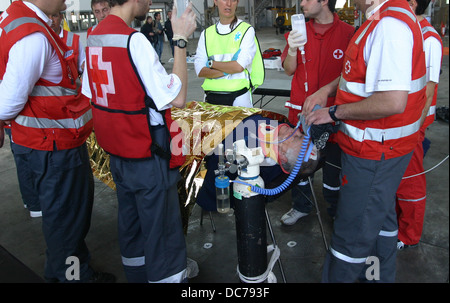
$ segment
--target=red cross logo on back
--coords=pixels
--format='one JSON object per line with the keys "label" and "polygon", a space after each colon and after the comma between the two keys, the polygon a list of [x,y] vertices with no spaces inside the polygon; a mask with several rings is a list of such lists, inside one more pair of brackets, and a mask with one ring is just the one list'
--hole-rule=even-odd
{"label": "red cross logo on back", "polygon": [[108,107],[108,103],[107,94],[115,94],[115,89],[114,82],[111,65],[111,62],[104,62],[102,55],[102,47],[89,47],[89,66],[91,79],[95,92],[96,100],[98,104],[103,106]]}

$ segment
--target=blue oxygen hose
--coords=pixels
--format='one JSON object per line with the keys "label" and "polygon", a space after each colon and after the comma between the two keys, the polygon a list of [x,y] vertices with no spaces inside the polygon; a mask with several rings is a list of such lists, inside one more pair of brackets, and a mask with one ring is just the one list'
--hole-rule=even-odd
{"label": "blue oxygen hose", "polygon": [[286,190],[293,181],[297,175],[300,169],[302,164],[305,157],[305,153],[307,152],[308,145],[310,137],[310,133],[309,132],[310,128],[309,126],[303,139],[299,154],[295,165],[292,171],[287,178],[282,184],[277,187],[272,189],[268,189],[259,187],[243,182],[234,180],[229,182],[233,182],[245,185],[250,186],[251,190],[252,191],[259,194],[271,196],[276,195]]}

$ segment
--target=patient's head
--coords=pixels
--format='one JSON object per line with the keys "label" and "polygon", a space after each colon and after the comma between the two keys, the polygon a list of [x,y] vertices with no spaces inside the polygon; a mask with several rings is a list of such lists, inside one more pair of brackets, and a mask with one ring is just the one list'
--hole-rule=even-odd
{"label": "patient's head", "polygon": [[[295,130],[286,124],[282,124],[278,129],[278,139],[279,141],[290,136],[287,140],[279,144],[278,145],[278,161],[282,169],[286,173],[291,173],[295,165],[302,146],[305,135],[299,129]],[[313,173],[316,169],[320,158],[319,151],[312,145],[312,149],[307,161],[303,160],[301,168],[299,172],[301,174],[308,175]],[[313,144],[310,138],[305,153],[309,151],[311,143]],[[290,135],[294,132],[294,133],[291,137]]]}

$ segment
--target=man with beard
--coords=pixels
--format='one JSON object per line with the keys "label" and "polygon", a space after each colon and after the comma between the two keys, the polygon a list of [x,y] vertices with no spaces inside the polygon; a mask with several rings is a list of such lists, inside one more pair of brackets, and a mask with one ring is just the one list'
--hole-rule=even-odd
{"label": "man with beard", "polygon": [[146,37],[129,26],[134,19],[144,20],[152,0],[111,0],[111,14],[105,18],[87,38],[86,65],[83,81],[83,93],[92,99],[94,127],[98,143],[110,156],[111,173],[116,184],[118,201],[118,219],[119,241],[123,265],[128,281],[136,283],[151,282],[181,282],[186,280],[186,248],[179,208],[177,189],[177,182],[180,176],[177,168],[185,161],[180,149],[174,149],[171,139],[179,129],[171,118],[171,106],[184,108],[187,92],[187,74],[186,51],[187,37],[193,33],[196,26],[194,13],[191,4],[180,18],[174,11],[172,18],[175,45],[173,70],[170,75],[163,68],[155,51]]}
{"label": "man with beard", "polygon": [[[45,270],[45,279],[50,282],[114,282],[116,277],[103,273],[95,273],[89,265],[90,255],[84,239],[89,231],[93,199],[93,178],[85,142],[92,130],[93,125],[89,101],[78,93],[76,79],[78,75],[75,55],[50,27],[52,21],[47,17],[67,9],[64,0],[29,0],[15,2],[0,16],[0,43],[2,47],[0,51],[0,142],[3,141],[3,126],[11,123],[12,141],[20,147],[34,175],[34,181],[42,214],[43,233],[47,244]],[[79,265],[72,275],[72,264],[69,260],[78,260]]]}

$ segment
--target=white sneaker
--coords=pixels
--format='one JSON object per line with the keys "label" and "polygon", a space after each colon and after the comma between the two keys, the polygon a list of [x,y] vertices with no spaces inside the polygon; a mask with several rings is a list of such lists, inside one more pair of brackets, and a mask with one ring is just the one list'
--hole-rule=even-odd
{"label": "white sneaker", "polygon": [[283,224],[288,225],[292,225],[294,224],[301,218],[308,215],[308,213],[304,213],[291,208],[287,213],[282,216],[280,220]]}
{"label": "white sneaker", "polygon": [[419,243],[411,245],[407,245],[403,242],[401,240],[397,240],[397,250],[401,250],[412,247],[417,247]]}

